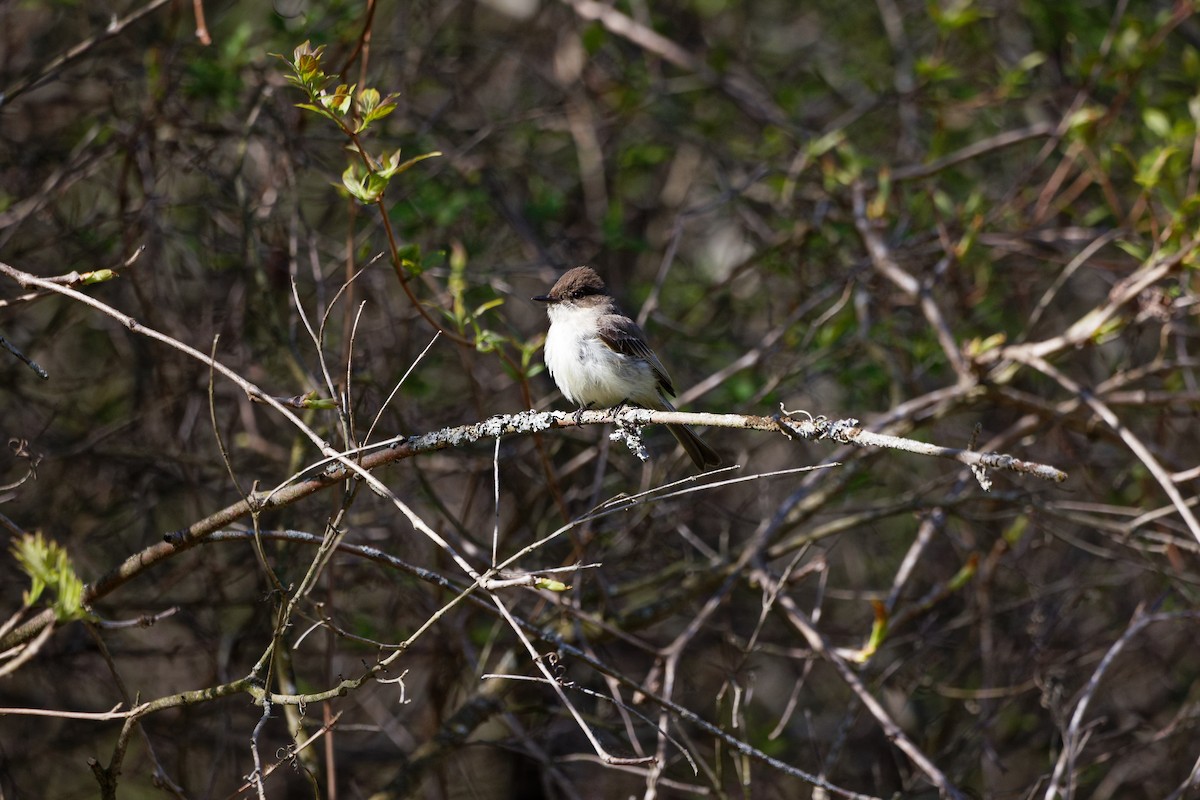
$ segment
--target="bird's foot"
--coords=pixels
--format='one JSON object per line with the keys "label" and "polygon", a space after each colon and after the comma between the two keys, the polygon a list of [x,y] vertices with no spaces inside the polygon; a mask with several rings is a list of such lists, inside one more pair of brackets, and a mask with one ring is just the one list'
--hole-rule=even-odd
{"label": "bird's foot", "polygon": [[585,410],[590,407],[590,403],[588,406],[581,406],[575,411],[574,416],[574,421],[577,426],[582,426],[582,415]]}

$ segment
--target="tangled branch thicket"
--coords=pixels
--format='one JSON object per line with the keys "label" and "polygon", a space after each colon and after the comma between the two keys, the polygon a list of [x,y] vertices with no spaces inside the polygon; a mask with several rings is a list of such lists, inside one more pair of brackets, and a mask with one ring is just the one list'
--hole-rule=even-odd
{"label": "tangled branch thicket", "polygon": [[[0,570],[0,795],[133,797],[158,788],[178,797],[1005,797],[1183,798],[1200,793],[1198,603],[1196,278],[1200,177],[1200,20],[1193,0],[1143,2],[605,3],[582,1],[189,5],[148,0],[113,10],[68,3],[0,4],[0,422],[0,523],[10,534]],[[582,262],[600,271],[673,369],[682,412],[568,412],[540,367],[544,316],[527,299]],[[697,422],[733,468],[695,475],[654,421]]]}

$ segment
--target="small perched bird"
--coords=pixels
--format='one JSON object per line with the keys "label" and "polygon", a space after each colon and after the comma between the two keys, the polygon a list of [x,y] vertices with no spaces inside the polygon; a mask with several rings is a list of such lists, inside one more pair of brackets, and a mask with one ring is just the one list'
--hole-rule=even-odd
{"label": "small perched bird", "polygon": [[[667,397],[676,395],[667,372],[647,343],[643,332],[633,320],[621,313],[599,275],[591,267],[581,266],[568,271],[557,281],[548,294],[532,297],[534,301],[546,303],[550,324],[545,344],[545,363],[552,377],[565,397],[582,408],[609,407],[630,403],[652,410],[675,411]],[[666,425],[700,470],[719,465],[720,456],[685,425]]]}

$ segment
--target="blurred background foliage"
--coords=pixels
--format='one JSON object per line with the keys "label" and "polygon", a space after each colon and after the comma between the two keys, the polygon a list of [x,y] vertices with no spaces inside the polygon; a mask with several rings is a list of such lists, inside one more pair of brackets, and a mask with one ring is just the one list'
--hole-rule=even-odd
{"label": "blurred background foliage", "polygon": [[[1097,688],[1087,680],[1138,610],[1195,611],[1198,544],[1140,458],[1067,384],[1027,364],[987,361],[1004,344],[1060,341],[1148,261],[1180,252],[1179,264],[1081,339],[1046,351],[1057,370],[1105,401],[1194,503],[1197,477],[1196,236],[1200,177],[1200,21],[1191,0],[616,1],[491,0],[206,2],[204,45],[192,3],[17,1],[0,4],[0,262],[45,277],[112,267],[120,276],[83,291],[172,336],[218,358],[275,396],[327,393],[319,364],[324,357],[364,430],[382,409],[375,440],[537,407],[566,408],[534,356],[545,317],[528,299],[573,265],[592,264],[647,330],[690,410],[770,414],[783,404],[958,448],[972,440],[1071,472],[1061,487],[999,473],[987,494],[951,462],[873,451],[838,451],[839,469],[717,487],[596,521],[535,552],[523,569],[596,562],[563,598],[511,595],[522,615],[782,761],[869,796],[933,796],[937,792],[736,564],[748,546],[776,576],[791,564],[786,590],[837,648],[863,647],[880,601],[893,625],[858,674],[915,744],[969,796],[1003,798],[1044,793],[1073,711],[1086,691],[1088,739],[1073,766],[1077,792],[1095,798],[1183,796],[1198,755],[1196,618],[1174,617],[1131,637]],[[85,581],[258,486],[273,486],[318,457],[296,430],[225,381],[215,382],[215,422],[230,451],[235,487],[212,432],[207,367],[60,296],[29,300],[8,280],[0,291],[0,334],[50,372],[49,381],[0,353],[0,434],[23,445],[0,456],[0,483],[17,482],[37,458],[36,479],[0,491],[8,532],[39,532],[62,546]],[[449,613],[400,660],[406,688],[373,684],[265,729],[266,756],[342,713],[322,747],[267,779],[274,796],[572,797],[649,796],[810,797],[812,787],[674,718],[671,726],[705,767],[695,776],[671,745],[660,783],[601,766],[548,687],[502,687],[466,730],[474,746],[437,736],[478,700],[486,671],[533,672],[511,632],[485,609],[463,604]],[[153,627],[106,630],[92,621],[64,625],[29,664],[0,684],[0,706],[100,711],[122,702],[115,675],[144,700],[243,677],[270,643],[277,602],[249,543],[234,539],[190,550],[103,598],[94,611],[112,621],[179,609]],[[512,553],[611,496],[648,489],[689,473],[662,430],[648,429],[649,465],[590,428],[501,442],[499,515],[492,501],[492,447],[477,445],[412,459],[379,476],[431,525],[484,566],[497,517],[502,552]],[[454,595],[408,574],[341,552],[284,636],[294,691],[322,691],[377,659],[377,642],[401,642]],[[247,744],[260,713],[240,695],[148,715],[123,764],[123,797],[159,796],[163,780],[187,797],[230,797],[252,768]],[[325,48],[323,68],[340,82],[397,94],[397,109],[362,135],[369,153],[440,154],[391,180],[381,208],[352,200],[339,179],[354,157],[337,126],[303,109],[284,62],[303,40]],[[119,724],[10,715],[0,725],[0,792],[6,797],[93,797],[89,756],[108,764]],[[317,533],[337,510],[347,539],[458,579],[454,566],[377,496],[326,492],[269,515],[263,528]],[[831,459],[833,445],[723,429],[705,435],[745,475]],[[655,752],[655,729],[579,694],[599,735],[619,754]],[[388,265],[397,263],[427,314],[467,342],[437,341],[386,408],[383,401],[434,336]],[[272,541],[265,552],[287,588],[304,576],[313,549]],[[13,614],[30,582],[15,558],[0,560],[0,598]],[[889,278],[865,240],[871,231],[920,296]],[[348,447],[332,412],[300,412],[328,440]],[[586,665],[567,663],[569,678],[606,695],[614,687]],[[661,683],[668,645],[686,637],[675,685]],[[319,355],[292,298],[312,321],[330,315]],[[948,351],[922,300],[933,303],[961,360]],[[319,618],[337,625],[296,641]]]}

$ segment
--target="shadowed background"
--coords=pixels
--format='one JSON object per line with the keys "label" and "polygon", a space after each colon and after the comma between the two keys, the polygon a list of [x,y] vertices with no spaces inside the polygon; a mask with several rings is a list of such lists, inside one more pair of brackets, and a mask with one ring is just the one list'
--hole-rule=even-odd
{"label": "shadowed background", "polygon": [[[115,267],[120,277],[83,291],[206,353],[279,397],[328,392],[290,286],[314,326],[329,312],[322,350],[339,389],[349,388],[360,437],[435,333],[399,287],[378,208],[357,203],[340,187],[348,140],[327,120],[294,107],[306,98],[283,78],[297,44],[325,45],[324,71],[398,96],[396,110],[363,138],[370,152],[443,153],[393,180],[384,205],[414,292],[435,320],[481,347],[437,341],[384,410],[374,441],[536,407],[570,408],[539,369],[544,310],[528,301],[572,265],[595,266],[670,368],[684,410],[769,414],[785,407],[888,424],[891,432],[958,448],[973,441],[1071,472],[1061,487],[999,473],[989,494],[953,462],[722,429],[704,435],[745,476],[838,459],[835,470],[764,478],[649,503],[582,526],[523,560],[522,569],[595,562],[561,598],[504,590],[521,616],[781,761],[870,796],[937,794],[750,574],[768,569],[835,648],[862,649],[880,607],[890,631],[857,673],[890,716],[955,785],[978,798],[1042,794],[1081,696],[1090,699],[1074,779],[1082,797],[1163,798],[1182,786],[1196,762],[1196,618],[1171,617],[1132,636],[1096,687],[1087,682],[1138,610],[1196,611],[1197,543],[1130,442],[1137,439],[1193,501],[1197,473],[1195,252],[1200,29],[1191,2],[636,2],[207,3],[205,47],[190,4],[0,4],[0,261],[43,277]],[[48,381],[0,351],[0,433],[40,459],[35,478],[0,493],[9,533],[40,531],[67,548],[83,580],[93,580],[142,547],[316,461],[311,443],[228,381],[214,382],[215,422],[230,456],[223,461],[209,410],[208,367],[61,296],[31,300],[5,279],[0,334],[48,371]],[[404,684],[372,684],[304,711],[305,736],[341,712],[335,731],[266,781],[274,796],[649,797],[646,776],[604,767],[548,686],[480,681],[485,672],[534,673],[512,631],[484,607],[455,606],[396,663]],[[31,662],[0,682],[0,706],[102,712],[123,701],[116,676],[142,701],[242,678],[269,645],[280,600],[245,538],[190,549],[104,597],[94,610],[108,621],[178,609],[152,627],[104,630],[64,624]],[[501,442],[497,512],[491,446],[452,449],[385,468],[378,476],[438,532],[484,567],[496,525],[502,553],[512,553],[608,498],[690,476],[692,467],[661,428],[647,428],[648,465],[590,427]],[[334,555],[283,637],[293,692],[318,692],[362,671],[454,597],[414,575],[344,552]],[[154,796],[155,766],[190,797],[229,797],[253,768],[248,743],[262,712],[242,694],[147,715],[122,764],[122,797]],[[95,797],[88,757],[109,764],[121,723],[7,715],[0,726],[0,789],[6,797]],[[262,518],[263,529],[321,534],[334,514],[346,539],[460,580],[456,566],[378,496],[333,489]],[[812,786],[673,718],[671,732],[703,767],[697,776],[669,743],[658,796],[808,797]],[[581,692],[572,696],[608,749],[622,755],[656,752],[655,728]],[[1071,329],[1160,253],[1188,255],[1080,338]],[[315,555],[311,545],[268,540],[263,551],[287,592],[295,589]],[[993,360],[999,346],[1042,342],[1057,373]],[[297,723],[277,712],[260,735],[265,760],[282,760]],[[8,555],[0,559],[0,604],[15,614],[28,581]],[[562,675],[603,696],[616,690],[594,668],[566,659]],[[26,476],[30,461],[14,449],[0,454],[0,484]],[[345,446],[331,411],[299,412],[327,440]],[[1084,386],[1117,415],[1124,437],[1079,397]],[[623,688],[620,698],[657,723],[660,710]],[[672,642],[679,660],[673,685],[662,683]]]}

